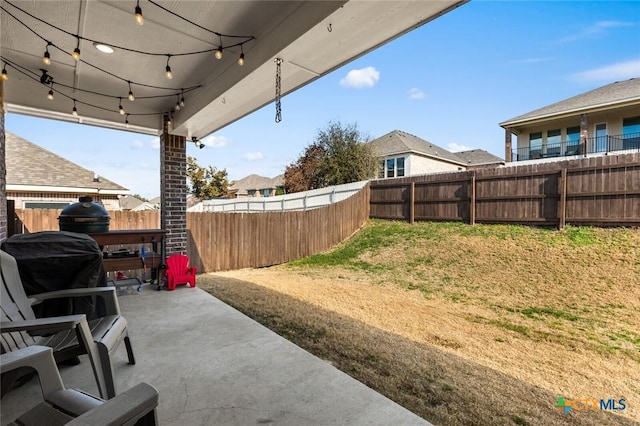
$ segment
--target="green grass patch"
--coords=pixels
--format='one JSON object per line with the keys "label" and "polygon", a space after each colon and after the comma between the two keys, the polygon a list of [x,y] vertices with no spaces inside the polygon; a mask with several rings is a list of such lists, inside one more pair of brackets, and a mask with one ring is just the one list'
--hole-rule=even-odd
{"label": "green grass patch", "polygon": [[573,314],[563,311],[558,310],[548,307],[539,308],[537,307],[532,307],[520,310],[520,313],[529,318],[536,318],[539,316],[549,316],[573,322],[580,320],[581,318]]}

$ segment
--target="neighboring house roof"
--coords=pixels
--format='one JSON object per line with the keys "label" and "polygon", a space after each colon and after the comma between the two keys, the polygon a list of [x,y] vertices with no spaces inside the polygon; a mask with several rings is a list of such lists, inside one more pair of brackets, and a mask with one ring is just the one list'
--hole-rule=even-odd
{"label": "neighboring house roof", "polygon": [[70,192],[79,192],[92,193],[99,192],[107,194],[128,194],[128,189],[90,171],[10,132],[5,132],[5,142],[6,182],[8,191]]}
{"label": "neighboring house roof", "polygon": [[465,165],[466,163],[455,154],[430,142],[413,135],[398,130],[397,129],[368,143],[377,156],[389,156],[407,153],[412,153],[421,154],[436,159],[456,164]]}
{"label": "neighboring house roof", "polygon": [[474,166],[478,165],[499,164],[503,164],[504,160],[501,158],[484,150],[480,149],[467,150],[469,151],[454,152],[455,155],[468,165],[472,165]]}
{"label": "neighboring house roof", "polygon": [[567,99],[541,108],[500,123],[501,127],[506,128],[528,122],[560,117],[564,115],[590,112],[614,107],[640,103],[640,78],[634,78],[624,81],[612,83]]}
{"label": "neighboring house roof", "polygon": [[124,210],[132,210],[145,202],[131,195],[126,195],[119,198],[119,204],[121,209]]}
{"label": "neighboring house roof", "polygon": [[254,190],[271,189],[275,189],[280,186],[284,186],[284,175],[279,175],[273,178],[264,177],[256,174],[251,174],[233,183],[229,188],[229,192],[234,192],[240,195],[244,195],[248,194],[248,191]]}

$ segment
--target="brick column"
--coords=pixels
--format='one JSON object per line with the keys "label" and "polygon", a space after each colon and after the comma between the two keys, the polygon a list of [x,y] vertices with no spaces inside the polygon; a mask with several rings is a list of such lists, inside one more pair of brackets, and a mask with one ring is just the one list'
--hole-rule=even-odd
{"label": "brick column", "polygon": [[512,133],[510,129],[505,129],[505,162],[511,162],[512,160]]}
{"label": "brick column", "polygon": [[186,180],[186,138],[182,136],[170,135],[168,129],[168,122],[164,119],[163,126],[163,132],[160,138],[161,184],[161,228],[168,231],[166,239],[166,256],[178,253],[186,254],[187,245],[186,210],[187,185]]}
{"label": "brick column", "polygon": [[4,81],[0,79],[0,242],[4,241],[8,236],[7,200],[6,193],[6,167],[5,154],[6,156],[5,141],[6,141],[4,124],[5,122],[4,99]]}

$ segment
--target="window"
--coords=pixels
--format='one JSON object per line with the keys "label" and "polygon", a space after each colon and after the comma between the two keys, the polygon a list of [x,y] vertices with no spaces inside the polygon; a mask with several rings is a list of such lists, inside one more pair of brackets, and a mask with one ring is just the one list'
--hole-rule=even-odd
{"label": "window", "polygon": [[27,201],[23,203],[25,209],[63,209],[71,204],[70,203],[60,202],[51,202]]}
{"label": "window", "polygon": [[262,196],[265,197],[269,197],[271,193],[271,190],[269,189],[263,189],[262,192]]}
{"label": "window", "polygon": [[608,150],[608,146],[607,130],[606,123],[599,123],[601,124],[596,124],[595,129],[595,152],[604,152]]}
{"label": "window", "polygon": [[542,132],[530,133],[530,158],[533,159],[541,158],[542,150]]}
{"label": "window", "polygon": [[576,155],[579,153],[580,135],[580,126],[571,127],[567,128],[567,148],[566,155]]}
{"label": "window", "polygon": [[405,176],[405,157],[401,157],[396,159],[396,176],[401,177]]}
{"label": "window", "polygon": [[561,145],[561,132],[560,128],[555,130],[549,130],[547,133],[546,156],[553,157],[560,155]]}
{"label": "window", "polygon": [[386,170],[387,178],[390,178],[395,177],[395,159],[387,159],[386,166],[387,164]]}
{"label": "window", "polygon": [[623,149],[640,149],[640,116],[637,117],[625,118],[623,120]]}
{"label": "window", "polygon": [[400,157],[396,158],[391,158],[384,160],[380,160],[378,164],[378,178],[386,178],[401,177],[405,176],[405,157]]}

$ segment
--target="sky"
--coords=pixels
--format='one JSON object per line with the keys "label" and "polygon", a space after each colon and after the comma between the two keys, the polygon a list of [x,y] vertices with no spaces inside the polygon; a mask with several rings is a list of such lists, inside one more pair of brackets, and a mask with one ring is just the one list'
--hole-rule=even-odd
{"label": "sky", "polygon": [[[407,132],[451,151],[482,148],[504,159],[504,132],[499,123],[522,114],[610,83],[640,76],[640,1],[472,1],[424,25],[282,98],[282,122],[276,123],[273,103],[206,137],[204,149],[198,149],[191,143],[187,143],[187,155],[194,157],[200,165],[226,169],[231,180],[238,180],[252,173],[272,177],[282,173],[330,122],[356,124],[363,135],[374,139],[394,130]],[[7,130],[129,189],[131,193],[148,198],[160,196],[160,167],[159,138],[137,134],[7,113],[4,124]]]}

